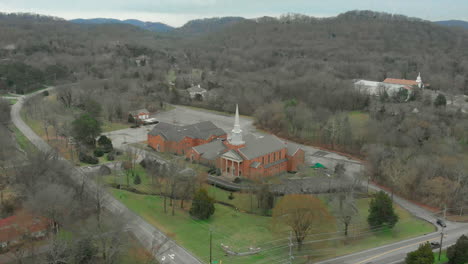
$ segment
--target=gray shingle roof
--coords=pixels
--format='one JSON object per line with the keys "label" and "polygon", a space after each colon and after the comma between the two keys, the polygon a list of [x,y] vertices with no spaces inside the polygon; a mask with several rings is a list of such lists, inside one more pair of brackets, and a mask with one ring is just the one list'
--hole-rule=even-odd
{"label": "gray shingle roof", "polygon": [[226,148],[223,143],[222,140],[214,140],[212,142],[194,147],[193,148],[194,150],[200,154],[202,158],[209,160],[213,160],[217,158],[218,156],[226,151]]}
{"label": "gray shingle roof", "polygon": [[246,147],[238,149],[240,150],[238,151],[248,159],[253,159],[257,157],[265,155],[282,149],[286,147],[285,143],[276,137],[272,135],[267,135],[258,138],[252,134],[248,134],[243,137]]}
{"label": "gray shingle roof", "polygon": [[194,86],[186,89],[188,90],[186,91],[190,92],[199,93],[206,92],[206,89],[202,88],[198,86]]}
{"label": "gray shingle roof", "polygon": [[287,144],[287,155],[292,156],[296,153],[298,149],[300,149],[299,145],[289,142]]}
{"label": "gray shingle roof", "polygon": [[274,162],[264,165],[264,168],[268,168],[281,163],[287,161],[287,159],[281,159],[279,160],[278,160]]}
{"label": "gray shingle roof", "polygon": [[243,161],[244,159],[234,150],[230,150],[225,153],[224,153],[222,157],[227,157],[225,158],[232,159],[238,161]]}
{"label": "gray shingle roof", "polygon": [[155,125],[155,127],[148,134],[155,136],[160,135],[169,141],[179,141],[186,137],[201,139],[206,139],[213,135],[220,136],[226,134],[226,132],[220,128],[219,128],[210,121],[202,122],[190,125],[183,126],[179,126],[167,123],[161,122]]}
{"label": "gray shingle roof", "polygon": [[254,161],[256,162],[252,162],[250,166],[252,168],[258,168],[261,164],[262,163],[258,162]]}
{"label": "gray shingle roof", "polygon": [[144,109],[140,109],[128,112],[132,115],[133,116],[134,116],[140,113],[149,113],[149,111],[147,109],[143,108]]}

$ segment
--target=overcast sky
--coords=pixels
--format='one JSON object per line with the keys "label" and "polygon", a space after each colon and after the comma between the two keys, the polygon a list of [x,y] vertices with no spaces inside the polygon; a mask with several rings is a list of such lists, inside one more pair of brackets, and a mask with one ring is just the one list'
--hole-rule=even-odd
{"label": "overcast sky", "polygon": [[61,17],[66,19],[81,18],[94,18],[99,17],[125,19],[132,18],[148,21],[161,22],[174,26],[181,26],[190,19],[226,16],[241,16],[249,18],[264,16],[278,16],[285,13],[300,13],[319,17],[332,16],[351,10],[371,10],[402,14],[430,20],[440,20],[453,19],[468,20],[468,0],[0,0],[0,12],[30,12]]}

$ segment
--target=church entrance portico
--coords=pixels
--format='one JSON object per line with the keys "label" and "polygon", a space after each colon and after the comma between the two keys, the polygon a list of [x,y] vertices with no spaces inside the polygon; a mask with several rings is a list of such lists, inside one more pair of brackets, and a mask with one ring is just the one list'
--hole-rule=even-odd
{"label": "church entrance portico", "polygon": [[229,178],[233,178],[240,177],[242,173],[241,172],[241,165],[243,160],[235,151],[231,150],[221,156],[221,162],[222,172],[223,176],[225,176]]}

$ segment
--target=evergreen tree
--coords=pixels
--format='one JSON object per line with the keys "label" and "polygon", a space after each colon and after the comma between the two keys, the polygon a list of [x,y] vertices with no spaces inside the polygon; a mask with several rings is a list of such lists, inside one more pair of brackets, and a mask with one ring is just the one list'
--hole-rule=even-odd
{"label": "evergreen tree", "polygon": [[88,114],[83,114],[73,121],[72,124],[73,134],[76,139],[81,142],[90,145],[95,145],[95,139],[101,132],[101,127],[98,121],[92,117]]}
{"label": "evergreen tree", "polygon": [[397,222],[399,217],[395,212],[393,206],[392,200],[387,194],[380,190],[370,202],[368,221],[369,225],[373,228],[376,228],[382,225],[386,225],[392,229]]}
{"label": "evergreen tree", "polygon": [[112,141],[106,136],[105,135],[101,135],[98,140],[97,142],[99,147],[101,148],[104,153],[108,153],[112,151],[113,149]]}
{"label": "evergreen tree", "polygon": [[434,102],[434,106],[436,107],[445,106],[447,104],[445,96],[442,94],[438,94],[438,95],[435,100]]}
{"label": "evergreen tree", "polygon": [[136,175],[133,182],[136,186],[137,185],[141,184],[141,179],[139,175],[140,174],[136,174]]}
{"label": "evergreen tree", "polygon": [[207,219],[212,215],[214,214],[215,210],[214,203],[214,199],[210,197],[205,189],[199,189],[196,193],[193,199],[192,206],[189,212],[191,216],[198,219],[203,219],[201,220]]}
{"label": "evergreen tree", "polygon": [[463,264],[468,263],[468,238],[466,235],[462,235],[457,241],[455,245],[451,246],[447,249],[447,256],[449,260],[448,264]]}
{"label": "evergreen tree", "polygon": [[434,262],[434,255],[432,251],[431,245],[427,241],[425,244],[421,244],[417,250],[412,252],[408,253],[406,258],[405,261],[406,264],[433,264]]}

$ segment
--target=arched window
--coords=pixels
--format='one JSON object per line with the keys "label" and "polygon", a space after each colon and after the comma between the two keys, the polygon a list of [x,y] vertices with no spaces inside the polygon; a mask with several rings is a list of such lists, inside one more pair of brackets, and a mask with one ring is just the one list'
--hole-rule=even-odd
{"label": "arched window", "polygon": [[157,144],[156,149],[159,153],[160,151],[160,146],[161,145]]}

